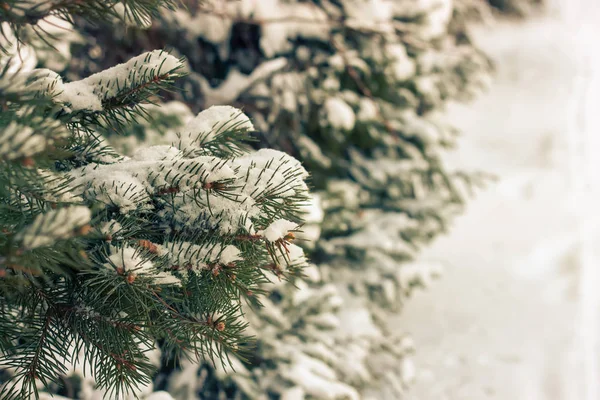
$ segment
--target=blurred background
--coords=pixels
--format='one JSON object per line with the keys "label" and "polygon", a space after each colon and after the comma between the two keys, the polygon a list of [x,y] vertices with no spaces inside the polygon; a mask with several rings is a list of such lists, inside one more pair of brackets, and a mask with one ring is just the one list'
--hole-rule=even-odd
{"label": "blurred background", "polygon": [[598,342],[599,303],[597,295],[599,250],[598,212],[593,204],[597,204],[599,183],[598,94],[599,55],[592,45],[598,36],[598,3],[582,1],[556,1],[549,4],[545,15],[524,22],[507,21],[488,27],[478,27],[473,35],[477,42],[495,61],[497,75],[490,91],[469,106],[450,106],[447,116],[465,132],[460,151],[453,154],[452,163],[460,167],[482,165],[500,176],[500,181],[476,199],[448,236],[443,237],[425,251],[422,257],[447,261],[447,273],[427,293],[417,293],[396,322],[418,337],[417,364],[423,367],[417,374],[414,395],[416,399],[593,399],[599,397]]}

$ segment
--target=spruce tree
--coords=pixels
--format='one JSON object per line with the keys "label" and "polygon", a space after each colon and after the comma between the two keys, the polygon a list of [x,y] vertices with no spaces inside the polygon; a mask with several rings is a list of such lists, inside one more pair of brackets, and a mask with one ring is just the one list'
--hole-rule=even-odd
{"label": "spruce tree", "polygon": [[[401,399],[414,372],[410,359],[412,339],[387,323],[415,288],[425,286],[440,273],[440,266],[417,261],[418,250],[447,229],[454,216],[461,211],[470,193],[488,179],[484,174],[448,170],[443,163],[443,153],[457,144],[457,132],[438,116],[448,101],[470,99],[487,85],[492,64],[472,43],[464,23],[475,11],[490,12],[476,1],[409,1],[291,1],[185,1],[185,8],[163,12],[158,20],[142,30],[104,27],[76,20],[76,30],[85,40],[72,39],[71,51],[88,56],[72,58],[63,73],[75,80],[128,58],[133,50],[167,47],[185,59],[186,76],[176,83],[184,90],[168,95],[168,107],[147,108],[153,122],[141,121],[128,137],[110,135],[108,141],[124,152],[134,152],[139,145],[172,143],[176,130],[171,120],[176,116],[184,124],[197,112],[216,104],[230,104],[246,111],[258,129],[256,147],[275,147],[300,159],[313,176],[312,183],[319,191],[311,206],[313,224],[303,227],[306,236],[319,241],[300,243],[310,248],[312,264],[303,278],[261,285],[269,294],[262,308],[248,309],[249,329],[258,337],[257,348],[233,371],[210,365],[178,364],[164,351],[155,387],[167,390],[176,398],[354,398],[383,395],[372,389],[385,387],[384,396]],[[96,50],[108,46],[116,51],[103,53]]]}
{"label": "spruce tree", "polygon": [[[260,305],[261,286],[272,276],[282,280],[298,273],[306,263],[302,249],[291,242],[302,223],[302,208],[308,202],[307,173],[297,160],[277,150],[248,151],[254,128],[248,116],[230,106],[215,106],[201,112],[179,130],[175,141],[164,145],[140,147],[127,157],[110,145],[104,138],[127,133],[149,119],[148,108],[157,107],[158,95],[183,75],[181,59],[161,50],[146,52],[124,63],[69,83],[49,68],[36,69],[38,52],[49,61],[53,38],[44,29],[52,18],[69,24],[74,16],[96,21],[120,19],[129,24],[144,24],[162,7],[172,5],[167,1],[7,1],[0,3],[1,34],[0,49],[0,271],[0,367],[3,371],[0,393],[2,399],[39,398],[42,392],[58,392],[84,398],[138,396],[151,390],[156,367],[152,359],[155,347],[178,358],[227,366],[233,356],[244,360],[250,340],[242,308],[244,304]],[[75,394],[68,376],[79,370],[82,383]]]}
{"label": "spruce tree", "polygon": [[[184,57],[184,76],[172,83],[180,89],[162,94],[172,101],[163,106],[150,104],[136,109],[145,117],[119,116],[119,129],[103,119],[94,129],[100,141],[122,165],[101,169],[93,178],[78,165],[70,179],[88,186],[88,195],[104,197],[105,186],[93,187],[102,175],[127,173],[132,162],[146,162],[143,147],[185,143],[177,150],[205,156],[181,134],[201,110],[223,113],[231,120],[233,109],[210,109],[215,104],[229,104],[244,110],[256,126],[254,148],[275,147],[299,158],[311,173],[319,195],[284,219],[297,223],[302,216],[312,222],[282,241],[286,254],[301,254],[289,243],[292,237],[310,239],[298,243],[310,250],[312,263],[302,276],[280,281],[281,271],[270,262],[264,272],[269,278],[254,282],[268,295],[262,301],[264,307],[239,306],[249,320],[248,332],[258,337],[257,346],[240,358],[230,350],[234,370],[209,362],[198,364],[184,360],[169,346],[162,347],[153,389],[167,389],[176,399],[201,398],[358,398],[362,396],[402,398],[413,373],[410,357],[413,347],[411,338],[389,327],[388,322],[416,287],[426,286],[441,268],[418,261],[418,250],[447,229],[455,215],[462,210],[471,191],[489,179],[485,174],[448,170],[442,155],[457,144],[457,132],[438,116],[448,101],[468,100],[486,86],[493,65],[473,44],[464,23],[472,16],[488,16],[491,7],[504,13],[526,14],[538,0],[484,1],[468,0],[357,0],[305,1],[292,0],[228,1],[184,1],[186,7],[164,10],[156,20],[130,15],[127,7],[109,7],[111,22],[117,17],[126,23],[89,23],[83,14],[72,17],[72,30],[56,29],[56,20],[42,19],[36,22],[58,39],[55,52],[33,35],[27,36],[35,45],[38,65],[59,71],[69,80],[76,81],[130,59],[141,51],[168,47],[173,55]],[[210,156],[227,157],[221,148]],[[372,391],[385,386],[389,392]],[[158,246],[156,239],[143,238]],[[124,117],[128,129],[121,128]]]}

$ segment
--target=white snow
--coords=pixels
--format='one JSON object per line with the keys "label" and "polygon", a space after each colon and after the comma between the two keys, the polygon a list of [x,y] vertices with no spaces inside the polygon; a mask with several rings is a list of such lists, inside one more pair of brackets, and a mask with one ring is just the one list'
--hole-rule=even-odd
{"label": "white snow", "polygon": [[51,1],[41,0],[21,0],[19,3],[19,7],[11,7],[11,12],[19,15],[24,16],[27,12],[35,15],[43,15],[49,11],[52,8],[53,4]]}
{"label": "white snow", "polygon": [[135,57],[126,62],[92,75],[82,80],[63,84],[56,89],[60,94],[57,99],[66,105],[68,110],[79,110],[102,111],[102,101],[112,98],[131,87],[138,86],[156,76],[160,76],[174,71],[182,66],[179,59],[161,50],[155,50]]}
{"label": "white snow", "polygon": [[152,262],[144,257],[139,250],[129,246],[118,248],[112,246],[109,261],[106,265],[109,268],[114,268],[133,273],[137,275],[153,278],[155,284],[170,285],[181,285],[180,279],[169,272],[156,270]]}
{"label": "white snow", "polygon": [[76,235],[76,229],[90,222],[91,218],[91,212],[87,207],[81,206],[72,206],[49,211],[38,215],[30,225],[21,231],[17,239],[21,241],[24,249],[31,249],[39,247],[52,245],[57,241],[63,239],[67,239]]}
{"label": "white snow", "polygon": [[182,158],[181,152],[175,147],[167,145],[156,145],[158,146],[144,147],[138,148],[131,156],[133,160],[140,161],[150,161],[155,160],[159,161],[166,160],[176,160]]}
{"label": "white snow", "polygon": [[123,229],[122,225],[118,222],[114,220],[113,220],[103,223],[100,227],[100,231],[106,235],[111,235],[111,236],[115,234]]}
{"label": "white snow", "polygon": [[292,112],[296,112],[298,105],[305,102],[306,96],[298,94],[304,91],[305,83],[305,77],[297,72],[291,71],[289,72],[280,72],[274,75],[268,87],[264,82],[253,87],[251,93],[255,95],[271,96],[273,99],[271,103],[273,110],[268,120],[272,123],[273,114],[282,109]]}
{"label": "white snow", "polygon": [[132,247],[126,246],[122,248],[111,247],[111,254],[108,259],[111,263],[107,263],[107,267],[119,268],[125,271],[134,271],[138,273],[148,273],[154,268],[153,264],[150,260],[144,259],[138,250]]}
{"label": "white snow", "polygon": [[297,267],[302,266],[306,264],[306,259],[302,248],[294,244],[286,244],[285,248],[275,254],[276,260],[279,266],[290,266]]}
{"label": "white snow", "polygon": [[314,264],[310,264],[303,268],[303,274],[305,275],[305,279],[309,282],[316,283],[321,281],[321,276],[319,268]]}
{"label": "white snow", "polygon": [[13,31],[7,22],[0,22],[0,30],[2,33],[0,36],[0,47],[2,47],[6,53],[0,59],[0,70],[6,69],[6,76],[2,79],[7,79],[19,72],[28,72],[34,69],[37,63],[37,59],[35,50],[32,47],[25,44],[17,44],[17,41]]}
{"label": "white snow", "polygon": [[[440,134],[440,130],[431,122],[424,119],[416,118],[412,118],[408,121],[407,121],[403,127],[403,132],[408,136],[416,137],[425,143],[431,146],[435,146],[439,142],[441,138]],[[416,83],[422,82],[424,80],[421,80]]]}
{"label": "white snow", "polygon": [[385,53],[391,63],[388,68],[388,72],[392,75],[395,80],[400,81],[404,81],[409,79],[415,75],[416,71],[416,63],[410,58],[409,58],[404,45],[400,43],[393,43],[385,46]]}
{"label": "white snow", "polygon": [[348,131],[352,130],[355,126],[356,118],[354,111],[345,101],[337,97],[330,97],[325,102],[323,107],[324,117],[326,120],[332,127]]}
{"label": "white snow", "polygon": [[154,392],[143,398],[146,400],[174,400],[174,399],[168,392],[162,391],[158,391],[160,392]]}
{"label": "white snow", "polygon": [[305,398],[305,392],[301,387],[297,386],[292,388],[288,389],[281,394],[280,399],[281,400],[304,400]]}
{"label": "white snow", "polygon": [[284,219],[280,219],[273,222],[264,230],[263,235],[269,242],[274,242],[284,237],[291,231],[297,228],[299,224]]}
{"label": "white snow", "polygon": [[82,203],[83,199],[71,190],[68,185],[68,179],[63,175],[59,173],[53,172],[47,169],[37,169],[38,176],[42,179],[47,190],[43,195],[43,196],[46,201],[78,204]]}
{"label": "white snow", "polygon": [[308,395],[325,400],[334,400],[340,398],[345,398],[349,400],[357,400],[361,399],[356,389],[348,385],[341,383],[336,379],[335,372],[325,364],[316,359],[304,356],[298,352],[290,368],[282,371],[282,375],[286,378],[302,388]]}
{"label": "white snow", "polygon": [[374,101],[367,97],[362,97],[359,102],[359,111],[357,117],[359,121],[371,121],[376,120],[379,113],[377,104]]}
{"label": "white snow", "polygon": [[187,35],[201,37],[210,42],[217,44],[228,41],[233,21],[228,15],[230,6],[227,2],[215,0],[208,0],[203,3],[203,9],[211,10],[207,12],[198,12],[194,17],[186,9],[178,9],[174,12],[167,12],[166,18],[172,18],[176,21],[178,25],[185,29]]}
{"label": "white snow", "polygon": [[414,18],[418,16],[424,16],[424,20],[419,24],[419,28],[416,33],[425,39],[435,38],[445,33],[453,10],[453,0],[415,0],[413,1],[398,1],[394,3],[393,15],[398,18]]}
{"label": "white snow", "polygon": [[395,213],[386,213],[374,212],[367,210],[362,218],[372,222],[363,229],[346,237],[339,237],[330,239],[326,242],[322,241],[322,246],[332,246],[336,248],[350,247],[368,250],[376,250],[395,255],[405,257],[412,257],[416,254],[416,250],[404,241],[398,238],[399,233],[408,227],[414,226],[415,222],[405,214]]}
{"label": "white snow", "polygon": [[170,285],[181,286],[181,279],[168,272],[164,271],[159,271],[151,275],[152,278],[156,284],[161,285]]}
{"label": "white snow", "polygon": [[27,76],[26,81],[26,87],[30,90],[42,93],[46,93],[51,96],[58,95],[63,90],[62,79],[57,73],[49,69],[41,68],[32,70]]}
{"label": "white snow", "polygon": [[264,80],[269,76],[282,69],[287,65],[287,58],[281,57],[265,61],[255,68],[250,75],[243,74],[234,68],[231,69],[226,78],[217,88],[213,88],[204,77],[199,76],[203,94],[205,98],[204,101],[205,106],[212,106],[218,104],[230,104],[237,100],[239,96],[253,85]]}
{"label": "white snow", "polygon": [[[134,14],[132,12],[131,7],[123,3],[119,2],[114,5],[113,8],[114,12],[118,15],[120,19],[126,23],[129,26],[145,29],[149,28],[152,24],[152,16],[148,14],[143,13],[142,14],[138,8],[137,13],[138,21],[134,18]],[[119,21],[114,23],[119,23]]]}
{"label": "white snow", "polygon": [[46,138],[41,135],[35,134],[32,127],[21,125],[14,121],[11,122],[0,134],[0,158],[11,160],[23,157],[31,156],[42,151],[46,146]]}
{"label": "white snow", "polygon": [[[72,186],[76,187],[81,184],[86,186],[81,186],[82,191],[77,194],[81,194],[85,197],[110,205],[114,205],[118,207],[122,213],[127,213],[138,208],[147,208],[149,199],[148,192],[148,187],[146,181],[132,173],[131,169],[122,169],[120,164],[111,164],[109,165],[101,165],[94,169],[85,167],[79,170],[74,170],[69,174],[74,178]],[[141,162],[136,163],[130,162],[125,167],[133,167],[138,166]]]}
{"label": "white snow", "polygon": [[254,0],[228,1],[208,0],[203,5],[204,12],[200,12],[192,17],[186,12],[178,12],[169,17],[175,19],[179,25],[183,26],[188,34],[193,37],[201,37],[206,40],[221,46],[220,51],[223,58],[228,56],[226,48],[222,44],[227,43],[234,20],[253,20],[262,27],[262,34],[260,45],[262,50],[268,58],[292,49],[290,40],[301,37],[327,40],[329,35],[329,26],[327,16],[321,8],[309,4],[299,3],[290,3],[280,0]]}
{"label": "white snow", "polygon": [[427,291],[415,294],[406,304],[396,326],[413,334],[416,341],[416,376],[410,399],[587,400],[598,400],[598,304],[594,299],[599,284],[596,276],[585,271],[597,271],[600,256],[596,250],[600,239],[598,211],[598,168],[592,168],[599,152],[597,128],[600,64],[593,50],[598,36],[598,4],[591,0],[561,2],[570,14],[558,14],[520,24],[503,22],[491,30],[477,29],[475,36],[496,61],[499,74],[489,93],[468,107],[453,105],[450,109],[451,120],[464,130],[460,150],[449,158],[453,165],[465,168],[481,168],[500,175],[501,181],[477,196],[447,236],[440,239],[422,255],[423,260],[443,262],[445,275]]}
{"label": "white snow", "polygon": [[95,87],[90,85],[83,81],[77,81],[62,85],[61,91],[58,99],[63,102],[69,105],[68,107],[72,110],[80,110],[99,111],[103,110],[102,104],[102,100],[98,94],[95,93],[99,90]]}
{"label": "white snow", "polygon": [[94,111],[103,111],[102,101],[112,98],[134,86],[138,86],[147,82],[154,77],[170,73],[175,74],[174,70],[181,68],[181,62],[173,56],[163,51],[155,50],[133,58],[127,62],[100,72],[82,80],[68,83],[64,83],[61,77],[56,73],[48,69],[37,69],[26,75],[28,79],[27,85],[30,89],[51,94],[58,103],[62,103],[65,110],[69,112],[81,110]]}
{"label": "white snow", "polygon": [[426,288],[427,288],[433,283],[434,279],[440,277],[442,268],[439,264],[429,262],[429,263],[420,262],[404,263],[397,273],[398,279],[400,287],[405,289],[409,293],[411,284],[419,284]]}
{"label": "white snow", "polygon": [[230,245],[226,246],[218,245],[204,247],[188,242],[172,242],[158,247],[159,255],[167,257],[172,264],[182,266],[188,264],[192,270],[208,269],[210,264],[217,262],[224,264],[228,264],[240,260],[240,251],[234,246]]}
{"label": "white snow", "polygon": [[[204,230],[227,235],[234,234],[255,234],[257,229],[254,224],[258,217],[272,215],[276,210],[272,203],[263,201],[264,197],[276,203],[292,196],[307,196],[308,189],[304,179],[309,175],[299,161],[284,153],[266,148],[235,159],[222,159],[212,156],[189,157],[181,150],[166,144],[138,149],[131,158],[125,157],[111,160],[112,164],[92,164],[70,171],[67,176],[73,179],[71,186],[79,188],[75,192],[89,199],[117,207],[123,215],[138,210],[152,211],[154,206],[150,200],[168,205],[155,213],[157,217],[166,219],[179,230]],[[158,256],[165,257],[173,265],[186,266],[185,270],[207,269],[211,263],[229,264],[241,259],[241,251],[232,245],[203,247],[187,242],[155,243]],[[213,107],[199,117],[191,121],[187,129],[191,132],[193,127],[201,132],[224,125],[222,117],[229,121],[233,115],[239,126],[251,126],[247,117],[238,110],[231,107]],[[126,269],[139,268],[141,273],[151,273],[152,266],[150,262],[141,258],[132,248],[125,248],[111,259],[119,267]],[[292,244],[285,244],[282,253],[273,255],[275,262],[282,266],[288,266],[306,263],[302,249]],[[287,235],[290,230],[298,228],[298,224],[282,219],[274,221],[267,226],[264,233],[266,240],[274,242]],[[161,284],[177,284],[178,280],[169,274],[154,272],[153,278]],[[110,232],[111,227],[103,227],[103,231]]]}
{"label": "white snow", "polygon": [[[172,398],[167,396],[164,391],[153,392],[154,387],[152,381],[140,384],[136,387],[132,388],[132,391],[126,395],[115,397],[114,392],[109,395],[106,389],[102,389],[98,387],[95,376],[91,373],[94,369],[88,353],[86,355],[86,349],[76,348],[71,344],[70,353],[74,355],[63,361],[65,365],[65,377],[75,377],[79,378],[78,387],[76,398],[82,400],[101,400],[107,398],[118,400],[172,400]],[[139,349],[146,355],[153,366],[158,367],[160,359],[160,350],[152,343],[142,342],[138,344]],[[44,392],[39,393],[41,400],[72,400],[73,398],[64,397]],[[94,311],[90,309],[80,309],[92,315]],[[43,388],[42,383],[38,381],[38,390]]]}
{"label": "white snow", "polygon": [[407,386],[413,383],[416,378],[416,370],[415,365],[411,357],[405,357],[402,359],[402,363],[401,372],[402,370],[401,377],[402,383]]}
{"label": "white snow", "polygon": [[324,212],[321,205],[321,196],[316,193],[311,193],[310,198],[310,203],[300,207],[303,213],[303,219],[305,223],[322,223],[324,216]]}
{"label": "white snow", "polygon": [[57,71],[61,71],[65,69],[72,57],[71,51],[71,47],[74,42],[82,42],[83,39],[80,33],[74,30],[70,22],[55,15],[51,15],[40,20],[37,24],[37,28],[45,32],[44,39],[49,41],[53,47],[50,47],[39,38],[35,36],[31,38],[38,60],[47,68]]}
{"label": "white snow", "polygon": [[231,106],[213,106],[201,112],[194,118],[190,121],[178,136],[179,140],[178,147],[188,153],[201,148],[212,141],[220,134],[228,130],[253,130],[254,128],[250,120],[243,112],[236,108]]}
{"label": "white snow", "polygon": [[453,0],[438,0],[436,4],[432,7],[431,11],[427,13],[422,27],[419,32],[422,37],[426,39],[436,38],[446,34],[447,30],[448,24],[452,16],[453,8]]}
{"label": "white snow", "polygon": [[379,327],[375,325],[370,311],[359,304],[354,304],[351,306],[346,306],[337,314],[340,321],[340,328],[336,334],[346,338],[354,338],[363,336],[370,337],[375,337],[381,334]]}
{"label": "white snow", "polygon": [[219,257],[219,261],[223,264],[228,264],[234,262],[238,260],[241,260],[241,254],[240,250],[236,247],[232,245],[227,245],[222,251]]}
{"label": "white snow", "polygon": [[304,223],[302,226],[302,230],[296,233],[297,238],[303,242],[303,246],[307,248],[313,248],[320,237],[321,233],[321,226],[324,216],[324,212],[321,203],[322,201],[320,195],[311,193],[309,201],[305,204],[299,207],[303,215]]}
{"label": "white snow", "polygon": [[[208,203],[202,208],[190,199],[193,190],[217,181],[233,179],[237,176],[232,167],[225,161],[214,157],[204,156],[187,159],[167,146],[159,146],[158,149],[147,149],[138,151],[135,159],[124,160],[113,164],[91,165],[69,172],[74,179],[73,186],[80,185],[84,195],[107,204],[117,205],[122,213],[127,213],[139,208],[147,208],[150,195],[164,187],[178,186],[180,193],[174,201],[181,206],[173,211],[183,221],[192,220],[208,209]],[[244,206],[233,200],[212,194],[208,202],[212,200],[211,206],[216,214],[222,211],[251,211],[253,204],[247,202]]]}
{"label": "white snow", "polygon": [[247,0],[241,2],[239,9],[240,15],[247,18],[251,17],[259,21],[262,27],[262,35],[260,41],[261,48],[268,58],[291,49],[291,44],[290,40],[299,37],[327,40],[329,36],[328,18],[325,12],[319,7],[305,3],[289,3],[279,0],[263,0],[259,1]]}
{"label": "white snow", "polygon": [[348,18],[347,25],[356,28],[365,28],[371,30],[377,30],[383,32],[393,32],[393,27],[391,23],[393,16],[393,1],[387,0],[346,0],[342,2],[346,14]]}

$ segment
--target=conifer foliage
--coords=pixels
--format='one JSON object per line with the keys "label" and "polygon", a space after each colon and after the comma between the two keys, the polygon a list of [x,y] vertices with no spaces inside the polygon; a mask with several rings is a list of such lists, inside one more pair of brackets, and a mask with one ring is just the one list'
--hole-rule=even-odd
{"label": "conifer foliage", "polygon": [[247,143],[255,129],[246,115],[231,106],[214,106],[200,113],[184,125],[170,144],[138,148],[131,156],[122,155],[103,138],[123,134],[149,118],[146,103],[156,103],[160,90],[172,90],[174,81],[182,76],[182,60],[158,49],[132,58],[128,61],[79,80],[67,82],[50,69],[36,69],[37,55],[49,51],[35,39],[44,37],[42,20],[69,21],[75,15],[90,19],[143,24],[169,1],[47,1],[0,1],[1,30],[0,49],[0,293],[0,367],[5,371],[0,393],[1,399],[36,399],[42,391],[52,391],[75,368],[93,381],[94,389],[113,399],[151,387],[153,349],[158,345],[165,353],[185,355],[192,360],[212,360],[216,365],[227,364],[230,353],[243,359],[248,337],[241,304],[260,302],[255,299],[269,275],[282,279],[294,274],[306,264],[302,250],[292,242],[302,221],[302,208],[307,202],[306,170],[294,158],[278,151],[265,149],[252,153]]}
{"label": "conifer foliage", "polygon": [[[440,271],[439,265],[417,262],[418,250],[447,229],[474,189],[486,183],[486,175],[450,170],[443,162],[445,152],[457,144],[457,132],[438,116],[448,101],[471,99],[487,84],[492,66],[488,58],[471,43],[463,17],[471,14],[476,2],[468,0],[310,0],[216,0],[203,2],[185,1],[187,7],[163,13],[147,30],[109,30],[83,23],[78,28],[87,39],[70,47],[89,55],[84,61],[74,57],[67,65],[65,74],[77,77],[92,73],[126,57],[130,49],[168,47],[185,58],[187,76],[178,81],[184,90],[170,97],[188,104],[197,111],[218,104],[230,104],[246,111],[260,132],[256,147],[275,147],[299,159],[310,170],[319,199],[314,202],[315,225],[323,221],[312,237],[320,237],[312,249],[310,274],[302,280],[262,285],[269,294],[262,308],[249,312],[250,327],[260,341],[246,364],[240,364],[233,374],[207,366],[163,364],[157,382],[178,398],[331,399],[344,398],[402,398],[415,372],[410,361],[412,340],[388,324],[415,287],[426,286]],[[171,144],[174,132],[163,132],[145,123],[134,138],[110,137],[115,146],[131,152],[144,143]],[[122,44],[120,52],[98,55],[94,50],[115,43]],[[190,117],[179,102],[170,102],[169,109],[187,121]],[[151,109],[161,120],[169,117],[158,109]]]}

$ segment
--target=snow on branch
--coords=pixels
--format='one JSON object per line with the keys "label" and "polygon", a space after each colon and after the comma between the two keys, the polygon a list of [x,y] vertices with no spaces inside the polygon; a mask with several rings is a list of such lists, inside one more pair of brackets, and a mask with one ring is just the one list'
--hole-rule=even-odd
{"label": "snow on branch", "polygon": [[284,219],[280,219],[275,221],[271,224],[264,230],[263,234],[268,241],[273,242],[282,239],[289,234],[289,232],[297,228],[298,227],[296,223]]}
{"label": "snow on branch", "polygon": [[285,154],[277,151],[261,151],[230,160],[209,156],[185,158],[182,151],[170,146],[155,146],[138,151],[133,157],[113,164],[91,165],[70,172],[74,178],[73,185],[82,188],[84,197],[116,207],[124,214],[142,210],[152,210],[154,202],[169,203],[169,207],[162,211],[164,217],[172,219],[180,229],[190,225],[218,230],[224,234],[246,233],[253,234],[257,230],[253,221],[285,200],[302,198],[308,189],[302,178],[307,176],[306,171]]}
{"label": "snow on branch", "polygon": [[[237,132],[244,134],[254,130],[254,126],[246,115],[236,108],[229,106],[213,106],[203,111],[190,121],[178,135],[177,146],[185,151],[187,155],[194,154],[201,154],[209,149],[213,150],[220,145],[228,145],[228,150],[237,150],[236,146],[231,145],[236,143],[231,141]],[[241,139],[248,139],[242,135]]]}
{"label": "snow on branch", "polygon": [[100,111],[115,108],[134,105],[144,100],[163,84],[168,83],[177,77],[181,75],[180,70],[182,66],[181,60],[163,51],[155,50],[133,58],[127,62],[103,71],[82,80],[68,83],[63,83],[60,77],[56,76],[52,91],[56,96],[56,100],[64,105],[64,109],[68,112],[79,111]]}
{"label": "snow on branch", "polygon": [[[109,9],[133,21],[135,9],[142,13],[167,2],[159,0],[106,1],[52,0],[0,1],[1,29],[12,32],[10,61],[0,60],[0,93],[0,164],[0,203],[0,239],[7,244],[0,253],[0,292],[5,312],[0,319],[0,329],[16,347],[21,331],[29,332],[22,358],[21,348],[0,354],[0,364],[10,361],[17,371],[0,389],[0,398],[30,398],[37,385],[47,387],[65,374],[63,367],[54,362],[73,356],[73,348],[85,350],[97,387],[112,398],[150,381],[153,372],[141,344],[149,347],[159,340],[165,347],[188,352],[198,358],[225,359],[248,341],[240,300],[258,293],[270,270],[279,277],[307,264],[302,249],[291,243],[302,220],[301,206],[308,201],[307,172],[299,162],[287,154],[273,150],[244,153],[254,127],[247,116],[233,107],[212,107],[189,121],[170,145],[141,148],[128,158],[111,149],[102,134],[125,121],[148,115],[139,103],[153,103],[158,90],[171,88],[172,81],[183,74],[182,61],[163,51],[152,51],[81,80],[68,83],[51,69],[32,69],[44,59],[17,62],[17,47],[38,21],[49,16],[71,18],[66,14],[78,7],[88,17],[96,15],[89,8],[97,6],[97,16]],[[275,227],[287,220],[285,232]],[[8,325],[20,327],[9,334]]]}
{"label": "snow on branch", "polygon": [[59,240],[76,236],[77,229],[89,223],[91,219],[91,212],[87,207],[81,206],[74,206],[50,211],[46,213],[37,215],[32,224],[19,233],[16,240],[21,240],[24,249],[31,249],[43,246],[49,246]]}
{"label": "snow on branch", "polygon": [[23,157],[27,157],[42,151],[46,146],[46,138],[40,135],[35,135],[33,128],[11,121],[11,123],[0,132],[0,157],[9,160]]}
{"label": "snow on branch", "polygon": [[156,15],[161,8],[173,8],[175,2],[171,0],[136,0],[132,1],[112,0],[4,0],[0,9],[0,20],[6,21],[15,26],[35,25],[39,21],[45,18],[55,16],[68,21],[74,16],[79,16],[94,22],[102,21],[121,20],[127,23],[143,27],[147,26],[152,16]]}
{"label": "snow on branch", "polygon": [[155,50],[133,58],[127,62],[97,73],[79,81],[65,83],[57,73],[48,69],[35,69],[29,72],[21,72],[4,91],[15,93],[36,93],[38,97],[43,96],[50,98],[62,107],[62,112],[58,117],[68,117],[66,122],[76,121],[81,114],[88,115],[102,114],[107,122],[127,120],[128,116],[141,115],[142,112],[136,114],[136,108],[140,103],[151,102],[151,98],[161,89],[169,89],[174,79],[182,76],[182,61],[162,50]]}
{"label": "snow on branch", "polygon": [[[301,206],[308,202],[308,190],[305,180],[309,175],[299,162],[283,152],[265,149],[235,158],[220,158],[214,148],[206,145],[216,142],[220,135],[227,137],[228,128],[244,133],[254,128],[247,116],[233,107],[224,106],[211,108],[202,112],[188,123],[180,137],[194,140],[180,140],[179,148],[167,145],[154,146],[140,149],[129,158],[116,159],[110,164],[92,164],[72,170],[68,174],[73,180],[71,184],[88,201],[103,203],[108,208],[117,211],[122,218],[133,218],[137,215],[149,215],[157,226],[162,226],[175,236],[150,246],[153,253],[175,268],[182,277],[189,272],[213,268],[216,264],[227,265],[243,258],[239,248],[228,242],[232,240],[265,242],[263,246],[278,270],[283,266],[298,267],[306,263],[301,247],[290,244],[299,225],[298,219]],[[146,264],[129,250],[123,248],[118,254],[129,262],[112,262],[118,268],[131,270],[134,265],[144,274],[154,269],[151,264]],[[194,238],[209,232],[217,237],[231,238],[220,242],[212,240],[196,244]],[[168,277],[155,275],[158,280]]]}

